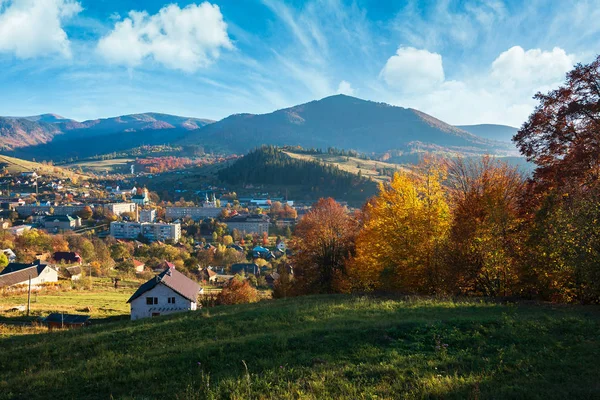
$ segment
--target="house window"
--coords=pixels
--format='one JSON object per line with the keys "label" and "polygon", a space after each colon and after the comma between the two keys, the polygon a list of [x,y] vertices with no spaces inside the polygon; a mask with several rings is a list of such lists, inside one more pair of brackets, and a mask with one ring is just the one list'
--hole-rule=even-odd
{"label": "house window", "polygon": [[175,304],[175,297],[169,297],[168,299],[168,303],[171,304]]}
{"label": "house window", "polygon": [[156,297],[147,297],[146,300],[146,304],[149,305],[158,304],[158,298]]}

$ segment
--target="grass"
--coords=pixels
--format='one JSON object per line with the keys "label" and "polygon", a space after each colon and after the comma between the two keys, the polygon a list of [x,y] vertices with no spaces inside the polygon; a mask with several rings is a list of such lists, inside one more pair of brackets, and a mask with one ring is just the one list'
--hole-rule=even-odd
{"label": "grass", "polygon": [[408,171],[407,167],[404,165],[396,164],[373,160],[364,160],[360,158],[336,155],[324,154],[306,154],[296,153],[288,151],[284,153],[295,159],[319,161],[334,165],[340,169],[352,173],[357,174],[360,172],[363,177],[370,177],[377,182],[388,182],[390,178],[384,175],[381,175],[375,170],[380,169],[396,169],[399,171]]}
{"label": "grass", "polygon": [[25,160],[4,155],[0,155],[0,165],[5,166],[8,173],[14,174],[31,171],[36,171],[39,175],[64,178],[70,178],[85,179],[89,178],[85,175],[74,172],[68,169]]}
{"label": "grass", "polygon": [[[80,282],[76,283],[76,288],[63,290],[63,287],[49,287],[31,295],[31,315],[36,319],[41,316],[45,316],[53,312],[58,312],[89,315],[94,319],[120,316],[129,314],[129,306],[126,302],[142,281],[119,281],[119,288],[115,289],[109,278],[94,278],[91,289],[86,277]],[[4,322],[27,320],[22,312],[12,312],[7,310],[13,307],[27,304],[27,291],[15,292],[6,292],[0,296],[0,323]]]}
{"label": "grass", "polygon": [[116,159],[98,160],[91,160],[76,162],[67,165],[68,167],[73,168],[80,168],[84,171],[87,171],[95,173],[129,173],[130,171],[128,166],[135,161],[135,158],[114,158]]}
{"label": "grass", "polygon": [[482,399],[532,399],[599,398],[600,310],[596,307],[529,305],[504,305],[475,301],[460,302],[420,299],[399,300],[343,296],[312,296],[302,298],[267,301],[251,305],[227,306],[146,320],[117,322],[83,329],[0,339],[0,399],[84,398],[99,399],[385,399],[408,398]]}

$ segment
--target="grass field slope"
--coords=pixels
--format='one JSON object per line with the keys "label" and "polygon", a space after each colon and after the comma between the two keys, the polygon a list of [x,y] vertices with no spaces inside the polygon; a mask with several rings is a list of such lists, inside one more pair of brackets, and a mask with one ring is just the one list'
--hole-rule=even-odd
{"label": "grass field slope", "polygon": [[336,295],[267,301],[250,305],[222,306],[194,312],[133,322],[121,321],[78,330],[12,337],[0,340],[0,399],[109,399],[388,399],[409,398],[480,399],[534,399],[599,398],[600,310],[595,307],[532,305],[503,305],[472,300],[461,302],[421,299],[392,299]]}
{"label": "grass field slope", "polygon": [[4,155],[0,155],[0,168],[6,168],[7,173],[16,174],[29,171],[34,171],[39,175],[61,178],[87,178],[87,176],[70,170],[65,168],[29,161]]}

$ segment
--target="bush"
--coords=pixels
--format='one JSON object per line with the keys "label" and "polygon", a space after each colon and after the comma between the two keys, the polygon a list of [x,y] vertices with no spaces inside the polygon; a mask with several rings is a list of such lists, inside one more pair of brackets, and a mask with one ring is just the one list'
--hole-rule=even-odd
{"label": "bush", "polygon": [[235,277],[227,283],[217,297],[217,304],[228,305],[250,303],[257,302],[259,299],[258,291],[253,287],[250,284],[247,280]]}

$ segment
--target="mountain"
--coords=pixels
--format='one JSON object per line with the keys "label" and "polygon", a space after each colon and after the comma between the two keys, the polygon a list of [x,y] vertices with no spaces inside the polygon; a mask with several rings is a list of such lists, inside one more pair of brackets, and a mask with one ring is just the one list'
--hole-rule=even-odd
{"label": "mountain", "polygon": [[12,118],[0,117],[0,150],[9,150],[20,147],[33,146],[49,142],[53,140],[55,136],[61,134],[61,130],[58,126],[41,121],[37,122],[22,118]]}
{"label": "mountain", "polygon": [[266,144],[281,146],[286,145],[297,145],[307,148],[322,148],[333,147],[356,150],[367,153],[384,153],[390,151],[412,152],[424,150],[458,152],[469,154],[491,153],[496,154],[514,151],[514,147],[503,143],[479,137],[437,119],[417,110],[364,100],[344,95],[337,95],[263,115],[245,114],[236,114],[192,132],[182,142],[219,146],[233,152],[245,152],[259,145]]}
{"label": "mountain", "polygon": [[213,122],[212,120],[177,116],[157,113],[143,113],[79,122],[53,114],[25,117],[0,117],[0,151],[9,151],[12,155],[22,158],[52,159],[57,160],[75,157],[84,157],[128,149],[142,145],[164,144],[182,139],[187,132],[198,129]]}
{"label": "mountain", "polygon": [[120,132],[140,132],[169,129],[186,131],[198,129],[214,121],[206,119],[192,118],[156,113],[143,113],[120,116],[109,118],[83,121],[79,123],[71,120],[65,122],[57,123],[61,130],[66,133],[60,140],[72,140],[78,138],[88,138],[91,136],[97,136],[108,135]]}
{"label": "mountain", "polygon": [[265,114],[235,114],[217,122],[209,120],[154,113],[134,114],[79,122],[51,114],[21,118],[5,118],[0,133],[0,149],[17,157],[60,160],[86,157],[125,150],[143,145],[169,144],[184,145],[201,145],[209,150],[229,153],[245,153],[260,145],[291,146],[326,149],[333,147],[377,155],[398,162],[410,162],[419,158],[419,154],[426,152],[461,154],[469,156],[485,154],[516,155],[516,149],[512,144],[480,136],[448,124],[418,110],[369,101],[343,95],[337,95]]}
{"label": "mountain", "polygon": [[40,122],[51,123],[62,122],[73,121],[56,114],[43,114],[39,115],[22,117],[7,117],[5,118],[16,119],[25,119],[34,122]]}
{"label": "mountain", "polygon": [[518,128],[513,127],[504,125],[488,124],[481,124],[477,125],[460,125],[456,127],[458,128],[471,133],[477,136],[488,139],[493,140],[505,142],[511,142],[513,137],[517,132]]}

